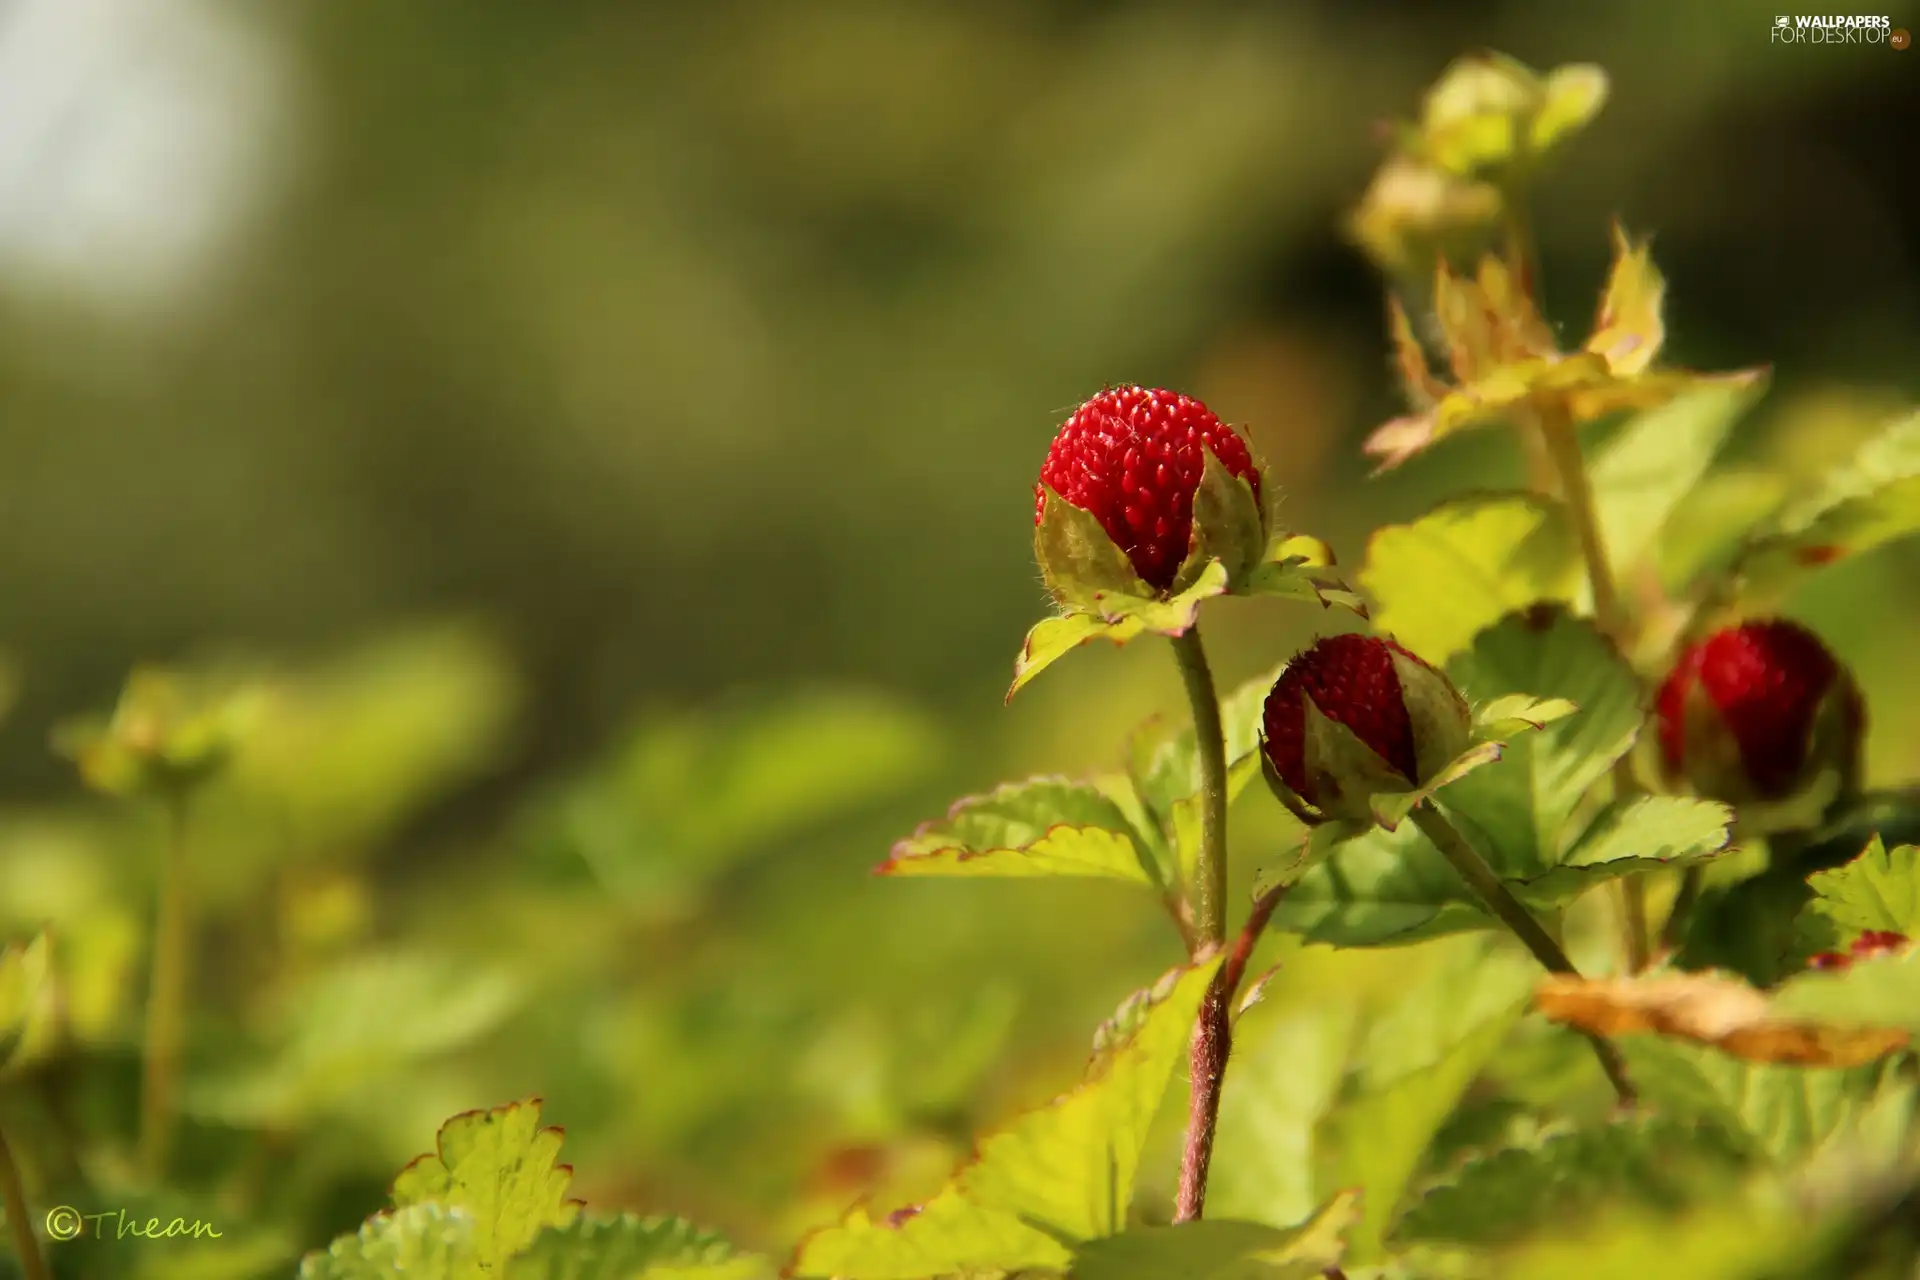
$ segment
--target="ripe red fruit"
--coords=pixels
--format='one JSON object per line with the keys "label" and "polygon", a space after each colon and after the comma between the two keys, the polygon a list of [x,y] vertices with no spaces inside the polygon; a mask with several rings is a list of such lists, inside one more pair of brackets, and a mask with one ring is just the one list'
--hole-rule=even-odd
{"label": "ripe red fruit", "polygon": [[1847,953],[1821,952],[1811,957],[1808,962],[1809,968],[1821,970],[1838,970],[1848,968],[1856,961],[1902,951],[1910,941],[1902,934],[1894,931],[1867,931],[1853,941]]}
{"label": "ripe red fruit", "polygon": [[1124,551],[1140,579],[1160,591],[1169,589],[1189,551],[1194,496],[1203,476],[1205,450],[1210,449],[1232,475],[1247,480],[1257,501],[1262,480],[1243,439],[1197,400],[1170,391],[1129,386],[1105,390],[1087,401],[1068,419],[1052,443],[1035,488],[1037,526],[1045,513],[1045,489],[1051,487],[1063,500],[1094,515],[1113,543]]}
{"label": "ripe red fruit", "polygon": [[1843,752],[1856,750],[1864,724],[1864,707],[1846,672],[1816,635],[1795,623],[1771,618],[1725,628],[1686,650],[1659,690],[1656,703],[1661,754],[1669,778],[1689,778],[1701,793],[1734,802],[1785,799],[1806,783],[1811,772],[1825,762],[1817,754],[1821,714],[1831,705],[1841,731],[1834,746]]}
{"label": "ripe red fruit", "polygon": [[1373,782],[1361,772],[1332,759],[1319,759],[1309,737],[1306,704],[1310,701],[1320,714],[1344,727],[1411,791],[1466,747],[1470,726],[1470,709],[1445,676],[1393,640],[1362,634],[1342,634],[1324,637],[1290,661],[1270,693],[1263,710],[1263,750],[1273,772],[1291,793],[1318,809],[1329,810]]}

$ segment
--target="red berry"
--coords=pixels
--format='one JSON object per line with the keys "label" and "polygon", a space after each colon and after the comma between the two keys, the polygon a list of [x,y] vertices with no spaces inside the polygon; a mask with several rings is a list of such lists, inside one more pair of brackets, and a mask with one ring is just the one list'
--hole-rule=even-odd
{"label": "red berry", "polygon": [[1882,930],[1865,932],[1853,942],[1850,949],[1852,958],[1859,959],[1882,955],[1902,950],[1908,945],[1908,939],[1900,932]]}
{"label": "red berry", "polygon": [[1394,653],[1427,665],[1393,641],[1363,634],[1342,634],[1324,637],[1290,661],[1267,699],[1264,710],[1265,752],[1286,786],[1310,803],[1318,803],[1305,763],[1305,698],[1310,698],[1321,713],[1352,731],[1357,738],[1411,783],[1417,783],[1419,768],[1413,726],[1393,658]]}
{"label": "red berry", "polygon": [[[1822,703],[1845,673],[1817,635],[1794,623],[1775,619],[1749,622],[1721,630],[1686,650],[1660,689],[1656,702],[1661,753],[1671,777],[1703,774],[1687,757],[1689,706],[1697,687],[1717,714],[1719,727],[1709,731],[1729,734],[1747,783],[1760,799],[1784,799],[1802,780],[1808,767],[1816,719]],[[1696,775],[1695,783],[1706,791],[1725,790]]]}
{"label": "red berry", "polygon": [[1808,959],[1808,968],[1816,970],[1841,970],[1849,967],[1852,961],[1849,956],[1831,951],[1817,953]]}
{"label": "red berry", "polygon": [[1067,502],[1094,515],[1113,542],[1126,553],[1137,575],[1149,585],[1163,591],[1170,587],[1189,550],[1194,495],[1203,475],[1205,450],[1209,447],[1231,474],[1247,480],[1258,500],[1261,480],[1244,440],[1197,400],[1170,391],[1129,386],[1106,390],[1086,402],[1068,419],[1052,443],[1035,487],[1037,525],[1044,515],[1046,486]]}

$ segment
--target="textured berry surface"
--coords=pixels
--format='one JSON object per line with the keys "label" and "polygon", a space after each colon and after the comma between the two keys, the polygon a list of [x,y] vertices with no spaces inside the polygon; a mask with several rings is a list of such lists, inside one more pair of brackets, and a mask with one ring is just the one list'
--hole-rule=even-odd
{"label": "textured berry surface", "polygon": [[1162,591],[1170,586],[1189,549],[1194,495],[1203,475],[1205,450],[1209,446],[1229,472],[1248,481],[1257,500],[1261,483],[1244,440],[1198,401],[1173,392],[1131,386],[1107,390],[1087,401],[1068,420],[1053,441],[1035,487],[1037,525],[1045,512],[1045,487],[1051,487],[1063,500],[1094,515],[1116,545],[1124,550],[1141,580]]}
{"label": "textured berry surface", "polygon": [[1311,790],[1304,759],[1305,698],[1309,698],[1322,714],[1351,730],[1356,737],[1410,782],[1417,782],[1418,765],[1413,730],[1392,656],[1396,653],[1416,661],[1422,661],[1391,640],[1360,634],[1341,634],[1323,638],[1291,660],[1269,696],[1264,709],[1265,750],[1276,771],[1291,790],[1310,803],[1319,803]]}
{"label": "textured berry surface", "polygon": [[1794,623],[1766,619],[1721,630],[1686,651],[1663,685],[1657,699],[1661,751],[1669,770],[1677,775],[1685,771],[1686,704],[1694,685],[1702,687],[1736,742],[1744,769],[1761,795],[1779,798],[1791,790],[1804,768],[1818,706],[1839,675],[1840,667],[1818,636]]}

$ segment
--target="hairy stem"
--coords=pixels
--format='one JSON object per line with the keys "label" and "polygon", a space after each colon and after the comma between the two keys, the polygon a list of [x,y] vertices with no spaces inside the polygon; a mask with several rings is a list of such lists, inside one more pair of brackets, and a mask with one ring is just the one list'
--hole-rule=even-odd
{"label": "hairy stem", "polygon": [[4,1208],[24,1280],[49,1280],[50,1274],[33,1229],[33,1220],[18,1167],[4,1133],[0,1130],[0,1205]]}
{"label": "hairy stem", "polygon": [[186,801],[176,796],[168,804],[168,833],[163,850],[148,1005],[141,1114],[140,1166],[148,1178],[156,1181],[163,1177],[170,1152],[184,1020],[190,933],[186,846]]}
{"label": "hairy stem", "polygon": [[[1227,784],[1224,735],[1215,685],[1197,626],[1172,639],[1174,651],[1192,710],[1200,775],[1202,810],[1201,842],[1192,882],[1186,889],[1191,912],[1190,953],[1197,959],[1222,943],[1225,937]],[[1184,1147],[1176,1221],[1186,1221],[1200,1217],[1217,1121],[1219,1091],[1229,1050],[1228,1001],[1217,978],[1204,1002],[1193,1035],[1191,1050],[1192,1106]]]}
{"label": "hairy stem", "polygon": [[[1515,898],[1481,856],[1430,801],[1415,808],[1410,816],[1418,828],[1437,848],[1489,910],[1509,928],[1548,971],[1564,976],[1580,976],[1560,946],[1524,905]],[[1623,1105],[1630,1106],[1637,1100],[1620,1053],[1608,1040],[1588,1034],[1602,1068]]]}
{"label": "hairy stem", "polygon": [[1289,886],[1280,884],[1258,899],[1207,993],[1196,1028],[1191,1057],[1192,1092],[1176,1205],[1175,1222],[1197,1221],[1202,1215],[1216,1131],[1225,1068],[1231,1047],[1232,1006],[1252,954],[1274,910]]}
{"label": "hairy stem", "polygon": [[1216,688],[1196,624],[1171,640],[1193,715],[1200,776],[1202,811],[1201,842],[1191,887],[1196,950],[1224,942],[1227,887],[1227,772],[1224,737]]}

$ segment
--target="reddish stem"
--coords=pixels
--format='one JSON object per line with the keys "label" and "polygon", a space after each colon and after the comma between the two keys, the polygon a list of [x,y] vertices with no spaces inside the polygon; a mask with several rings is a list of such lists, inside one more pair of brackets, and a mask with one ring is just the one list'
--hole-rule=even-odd
{"label": "reddish stem", "polygon": [[1224,1073],[1231,1046],[1232,1003],[1245,974],[1252,952],[1289,885],[1281,884],[1259,897],[1208,991],[1195,1029],[1190,1056],[1192,1084],[1191,1103],[1174,1222],[1187,1222],[1201,1218],[1215,1139]]}

